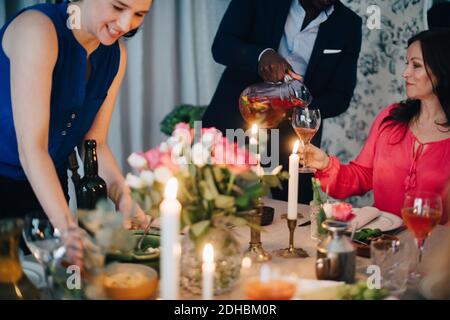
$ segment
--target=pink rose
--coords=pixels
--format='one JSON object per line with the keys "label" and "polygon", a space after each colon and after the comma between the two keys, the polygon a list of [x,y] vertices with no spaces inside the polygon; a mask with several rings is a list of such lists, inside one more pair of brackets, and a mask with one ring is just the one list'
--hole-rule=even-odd
{"label": "pink rose", "polygon": [[159,166],[162,153],[160,151],[159,147],[151,149],[143,154],[143,156],[147,159],[148,165],[150,170],[154,170],[155,168]]}
{"label": "pink rose", "polygon": [[333,205],[332,210],[332,214],[335,219],[341,221],[347,222],[353,219],[355,216],[352,212],[353,209],[351,204],[343,202],[339,202],[339,203]]}
{"label": "pink rose", "polygon": [[213,147],[212,154],[213,158],[213,162],[220,165],[224,165],[231,171],[236,174],[240,174],[250,169],[250,165],[256,163],[256,161],[252,155],[244,149],[238,147],[237,143],[231,142],[226,138],[222,137],[220,139],[216,139],[219,141]]}
{"label": "pink rose", "polygon": [[202,142],[207,144],[208,145],[214,145],[222,142],[222,140],[223,136],[221,131],[213,127],[209,128],[204,128],[201,130],[201,134]]}
{"label": "pink rose", "polygon": [[178,164],[174,163],[171,153],[172,152],[169,152],[162,154],[160,158],[160,163],[161,165],[166,167],[173,173],[175,173],[179,171],[179,167]]}
{"label": "pink rose", "polygon": [[172,135],[174,137],[181,137],[183,138],[183,142],[187,145],[191,145],[193,140],[193,136],[192,131],[190,128],[189,124],[187,123],[181,122],[183,123],[179,123],[176,125]]}

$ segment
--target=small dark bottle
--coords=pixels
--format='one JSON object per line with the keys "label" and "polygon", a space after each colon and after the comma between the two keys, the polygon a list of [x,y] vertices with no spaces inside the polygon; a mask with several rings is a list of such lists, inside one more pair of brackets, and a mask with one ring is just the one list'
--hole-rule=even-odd
{"label": "small dark bottle", "polygon": [[86,140],[85,145],[84,172],[84,176],[79,182],[76,193],[77,197],[77,205],[78,209],[87,210],[95,210],[98,201],[107,199],[107,187],[106,183],[98,174],[98,168],[97,153],[96,149],[97,145],[95,140]]}

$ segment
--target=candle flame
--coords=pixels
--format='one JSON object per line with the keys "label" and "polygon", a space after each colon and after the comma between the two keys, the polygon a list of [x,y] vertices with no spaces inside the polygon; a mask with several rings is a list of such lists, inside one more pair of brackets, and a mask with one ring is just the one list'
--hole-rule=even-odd
{"label": "candle flame", "polygon": [[253,124],[252,129],[252,135],[257,135],[258,131],[258,126],[257,124]]}
{"label": "candle flame", "polygon": [[214,261],[214,249],[212,245],[212,244],[209,243],[205,245],[203,252],[203,262],[206,263],[213,263]]}
{"label": "candle flame", "polygon": [[252,260],[248,257],[244,257],[242,261],[242,268],[247,269],[249,269],[252,265]]}
{"label": "candle flame", "polygon": [[174,200],[177,198],[178,188],[178,182],[176,178],[171,178],[167,183],[164,194],[164,198],[167,199]]}
{"label": "candle flame", "polygon": [[292,153],[295,154],[297,154],[300,146],[300,140],[297,139],[294,145]]}

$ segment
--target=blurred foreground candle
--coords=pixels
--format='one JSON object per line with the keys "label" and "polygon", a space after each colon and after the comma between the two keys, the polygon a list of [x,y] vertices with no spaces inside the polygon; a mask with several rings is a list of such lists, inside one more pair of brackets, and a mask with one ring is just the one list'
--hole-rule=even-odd
{"label": "blurred foreground candle", "polygon": [[181,204],[177,200],[178,182],[175,178],[171,178],[168,182],[166,186],[164,199],[160,206],[161,224],[161,262],[160,266],[161,282],[161,298],[164,300],[174,300],[178,299],[179,293],[179,281],[180,267],[179,267],[181,251],[179,235],[180,223]]}
{"label": "blurred foreground candle", "polygon": [[301,143],[298,139],[294,145],[292,153],[289,158],[289,172],[288,195],[288,220],[297,220],[298,200],[298,187],[299,165],[299,159],[298,150]]}
{"label": "blurred foreground candle", "polygon": [[203,300],[212,300],[214,292],[214,275],[215,271],[214,254],[214,250],[212,245],[208,243],[205,246],[203,252],[202,276],[202,294]]}

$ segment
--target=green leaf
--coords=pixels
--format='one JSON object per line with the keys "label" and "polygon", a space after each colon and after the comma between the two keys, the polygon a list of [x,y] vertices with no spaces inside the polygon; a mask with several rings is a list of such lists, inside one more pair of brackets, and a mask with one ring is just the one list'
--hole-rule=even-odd
{"label": "green leaf", "polygon": [[211,193],[213,197],[217,197],[219,194],[219,193],[216,187],[215,183],[210,167],[205,167],[204,171],[203,171],[205,179],[204,181],[206,181],[208,188]]}
{"label": "green leaf", "polygon": [[194,224],[190,227],[190,232],[192,236],[196,239],[201,237],[201,236],[207,232],[211,225],[211,223],[209,220],[205,220]]}
{"label": "green leaf", "polygon": [[199,184],[200,193],[204,199],[209,201],[213,200],[215,196],[206,181],[200,181]]}
{"label": "green leaf", "polygon": [[240,226],[248,224],[248,222],[245,218],[237,217],[233,217],[230,219],[230,223],[234,225],[235,226]]}
{"label": "green leaf", "polygon": [[263,190],[263,185],[260,183],[256,183],[258,184],[255,184],[245,190],[245,194],[251,198],[256,198],[260,197],[264,195]]}
{"label": "green leaf", "polygon": [[244,210],[248,209],[250,202],[250,197],[246,194],[245,194],[241,196],[236,198],[235,200],[235,204],[236,204],[239,210]]}
{"label": "green leaf", "polygon": [[218,195],[214,200],[214,203],[217,208],[225,209],[232,208],[235,204],[235,198],[231,196],[222,195]]}
{"label": "green leaf", "polygon": [[212,168],[215,180],[219,182],[222,182],[225,178],[225,174],[224,176],[223,169],[221,167],[216,166],[212,167]]}
{"label": "green leaf", "polygon": [[277,176],[270,175],[267,175],[263,176],[263,182],[267,184],[272,188],[280,187],[281,185],[280,181]]}

